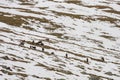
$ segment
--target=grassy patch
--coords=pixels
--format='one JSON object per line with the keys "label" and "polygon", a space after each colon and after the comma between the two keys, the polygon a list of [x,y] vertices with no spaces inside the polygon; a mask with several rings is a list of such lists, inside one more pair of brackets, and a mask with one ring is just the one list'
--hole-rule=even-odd
{"label": "grassy patch", "polygon": [[111,23],[116,23],[114,22],[118,21],[118,19],[110,17],[103,16],[99,16],[101,17],[97,18],[98,20],[103,21],[107,21]]}
{"label": "grassy patch", "polygon": [[86,68],[82,65],[77,65],[76,67],[83,69],[84,69]]}
{"label": "grassy patch", "polygon": [[100,80],[101,79],[100,76],[92,75],[90,75],[89,80]]}
{"label": "grassy patch", "polygon": [[109,75],[113,75],[112,72],[106,72],[105,74]]}
{"label": "grassy patch", "polygon": [[107,8],[112,9],[112,8],[107,6],[101,5],[90,6],[92,5],[88,6],[85,7],[93,8],[103,9]]}
{"label": "grassy patch", "polygon": [[22,27],[28,30],[34,30],[34,28],[32,28],[29,26],[24,26]]}
{"label": "grassy patch", "polygon": [[23,73],[19,73],[11,72],[7,70],[1,70],[4,74],[13,75],[18,75],[23,77],[27,77],[28,75]]}
{"label": "grassy patch", "polygon": [[8,17],[3,15],[12,15],[7,13],[2,13],[2,15],[0,15],[0,22],[2,22],[6,23],[10,25],[18,26],[22,25],[23,22],[24,24],[24,20],[22,20],[20,16],[16,16]]}
{"label": "grassy patch", "polygon": [[67,80],[65,79],[56,79],[59,80]]}
{"label": "grassy patch", "polygon": [[61,69],[55,68],[48,66],[47,66],[43,64],[39,63],[34,66],[38,66],[46,68],[48,70],[60,72],[66,74],[70,75],[73,74],[71,71]]}
{"label": "grassy patch", "polygon": [[110,13],[119,14],[120,14],[120,12],[119,11],[111,10],[103,10]]}
{"label": "grassy patch", "polygon": [[107,39],[115,41],[115,38],[111,36],[105,35],[101,35],[101,37],[103,37]]}
{"label": "grassy patch", "polygon": [[79,5],[83,5],[82,2],[83,1],[77,0],[65,0],[66,3],[70,3]]}
{"label": "grassy patch", "polygon": [[59,38],[61,38],[63,35],[64,34],[58,33],[50,33],[50,34]]}

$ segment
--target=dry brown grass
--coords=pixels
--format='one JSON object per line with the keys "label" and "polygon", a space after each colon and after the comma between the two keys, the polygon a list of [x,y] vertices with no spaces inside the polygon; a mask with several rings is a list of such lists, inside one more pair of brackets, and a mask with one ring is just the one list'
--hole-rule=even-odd
{"label": "dry brown grass", "polygon": [[44,65],[44,64],[39,63],[34,66],[37,66],[44,67],[46,69],[51,71],[55,71],[66,74],[70,75],[73,74],[72,72],[65,70],[52,67]]}

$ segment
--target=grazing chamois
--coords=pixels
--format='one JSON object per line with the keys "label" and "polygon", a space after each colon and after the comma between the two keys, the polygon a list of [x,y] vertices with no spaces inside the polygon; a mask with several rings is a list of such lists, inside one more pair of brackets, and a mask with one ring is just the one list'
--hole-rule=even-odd
{"label": "grazing chamois", "polygon": [[49,42],[50,41],[49,38],[45,38],[47,39],[45,40]]}
{"label": "grazing chamois", "polygon": [[66,58],[68,58],[68,54],[66,52],[65,57]]}
{"label": "grazing chamois", "polygon": [[54,55],[54,52],[51,52],[52,55]]}
{"label": "grazing chamois", "polygon": [[35,44],[35,41],[33,39],[32,44]]}
{"label": "grazing chamois", "polygon": [[89,59],[87,58],[86,57],[86,62],[89,63]]}
{"label": "grazing chamois", "polygon": [[105,61],[104,57],[101,57],[102,62],[106,62]]}
{"label": "grazing chamois", "polygon": [[43,46],[44,46],[43,42],[41,40],[36,43],[37,44]]}
{"label": "grazing chamois", "polygon": [[42,43],[42,41],[40,39],[37,43],[40,44],[38,43]]}
{"label": "grazing chamois", "polygon": [[44,47],[42,47],[42,52],[44,52]]}
{"label": "grazing chamois", "polygon": [[24,46],[25,42],[25,40],[22,40],[19,45],[20,46]]}
{"label": "grazing chamois", "polygon": [[30,48],[36,50],[36,47],[34,46],[30,46]]}

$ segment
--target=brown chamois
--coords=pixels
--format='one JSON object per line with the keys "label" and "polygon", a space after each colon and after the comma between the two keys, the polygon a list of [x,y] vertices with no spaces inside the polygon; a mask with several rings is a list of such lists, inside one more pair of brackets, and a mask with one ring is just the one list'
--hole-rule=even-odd
{"label": "brown chamois", "polygon": [[54,52],[51,52],[52,55],[54,55]]}
{"label": "brown chamois", "polygon": [[87,58],[86,57],[86,62],[89,63],[89,59]]}
{"label": "brown chamois", "polygon": [[35,41],[33,39],[32,44],[35,44]]}
{"label": "brown chamois", "polygon": [[47,39],[45,40],[49,42],[50,41],[49,38],[45,38]]}
{"label": "brown chamois", "polygon": [[36,47],[34,46],[30,46],[30,48],[36,50]]}
{"label": "brown chamois", "polygon": [[42,52],[44,52],[44,47],[42,47]]}
{"label": "brown chamois", "polygon": [[43,42],[41,40],[36,43],[38,45],[44,46]]}
{"label": "brown chamois", "polygon": [[105,61],[104,57],[101,57],[102,62],[106,62]]}
{"label": "brown chamois", "polygon": [[68,54],[66,52],[65,57],[66,58],[68,58]]}
{"label": "brown chamois", "polygon": [[22,40],[19,45],[20,46],[24,46],[25,42],[25,40]]}

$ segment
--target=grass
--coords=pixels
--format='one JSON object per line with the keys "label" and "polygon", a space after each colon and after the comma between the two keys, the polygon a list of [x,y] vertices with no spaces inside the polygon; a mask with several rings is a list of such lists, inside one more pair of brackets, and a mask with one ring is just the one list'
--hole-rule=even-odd
{"label": "grass", "polygon": [[102,21],[107,21],[111,23],[116,23],[114,22],[118,21],[118,19],[110,17],[102,16],[98,16],[100,17],[96,19]]}
{"label": "grass", "polygon": [[83,69],[84,69],[86,68],[82,65],[77,65],[76,67]]}
{"label": "grass", "polygon": [[19,73],[13,72],[6,70],[2,69],[1,72],[5,73],[3,74],[14,75],[18,75],[23,77],[27,77],[28,75],[23,73]]}
{"label": "grass", "polygon": [[61,33],[51,33],[49,34],[57,37],[60,38],[64,35]]}
{"label": "grass", "polygon": [[111,36],[106,35],[102,35],[100,36],[110,40],[115,41],[115,38]]}
{"label": "grass", "polygon": [[46,68],[47,70],[60,72],[65,74],[72,75],[73,73],[71,71],[60,69],[48,66],[41,63],[39,63],[34,66],[38,66]]}
{"label": "grass", "polygon": [[34,30],[34,28],[32,28],[29,26],[24,26],[22,27],[28,30]]}
{"label": "grass", "polygon": [[59,80],[67,80],[65,79],[56,79]]}
{"label": "grass", "polygon": [[101,80],[100,76],[92,75],[91,74],[89,80]]}
{"label": "grass", "polygon": [[[0,22],[4,22],[10,25],[18,26],[22,25],[23,22],[24,24],[24,20],[20,19],[22,18],[18,16],[11,17],[7,17],[3,15],[5,14],[1,15],[0,16]],[[9,13],[8,15],[10,15]]]}
{"label": "grass", "polygon": [[82,2],[83,1],[77,0],[65,0],[66,3],[70,3],[79,5],[83,5]]}
{"label": "grass", "polygon": [[107,6],[101,5],[94,5],[96,6],[89,5],[91,6],[87,6],[85,7],[94,8],[103,9],[107,8],[112,9],[112,8]]}
{"label": "grass", "polygon": [[105,74],[109,75],[113,75],[112,72],[106,72]]}
{"label": "grass", "polygon": [[109,13],[120,14],[120,12],[119,11],[111,10],[104,10],[104,11]]}

